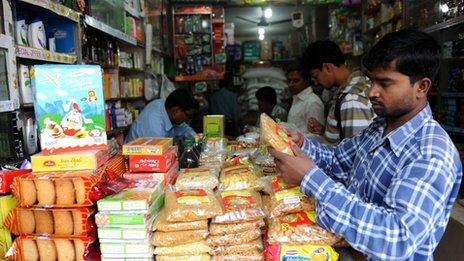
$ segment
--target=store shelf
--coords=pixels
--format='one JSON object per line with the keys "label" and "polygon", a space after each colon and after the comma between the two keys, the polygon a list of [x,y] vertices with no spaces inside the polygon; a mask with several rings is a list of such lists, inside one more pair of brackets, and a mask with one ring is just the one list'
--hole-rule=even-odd
{"label": "store shelf", "polygon": [[79,22],[79,13],[67,7],[57,3],[53,2],[50,0],[18,0],[21,2],[27,3],[33,5],[46,9],[58,15],[69,19],[75,22]]}
{"label": "store shelf", "polygon": [[53,62],[55,63],[74,64],[77,60],[77,56],[75,55],[64,54],[64,53],[51,52],[47,50],[38,49],[30,47],[22,46],[17,45],[16,48],[16,56],[20,58],[33,60]]}
{"label": "store shelf", "polygon": [[143,73],[146,72],[142,69],[131,68],[123,67],[119,67],[119,71],[122,73]]}
{"label": "store shelf", "polygon": [[34,104],[32,103],[24,103],[19,106],[22,108],[34,108]]}
{"label": "store shelf", "polygon": [[441,95],[442,97],[451,98],[464,98],[464,92],[442,92]]}
{"label": "store shelf", "polygon": [[110,98],[104,100],[106,101],[132,101],[139,100],[143,100],[146,98],[143,96],[140,96],[136,97],[126,97]]}
{"label": "store shelf", "polygon": [[144,14],[138,11],[126,4],[125,3],[124,7],[127,13],[128,13],[132,16],[136,18],[140,19],[144,17]]}
{"label": "store shelf", "polygon": [[113,136],[117,134],[118,133],[122,132],[126,132],[130,130],[130,126],[126,126],[128,127],[123,127],[112,129],[114,130],[107,131],[107,136]]}
{"label": "store shelf", "polygon": [[175,13],[173,14],[175,15],[211,15],[211,12],[177,12]]}
{"label": "store shelf", "polygon": [[191,75],[179,76],[175,76],[175,81],[182,82],[193,82],[204,81],[219,80],[223,80],[224,78],[224,74],[222,73],[223,74],[218,74],[212,75],[214,74],[208,75],[206,75],[206,76],[202,74],[200,75]]}
{"label": "store shelf", "polygon": [[441,126],[448,132],[451,132],[452,133],[464,135],[464,129],[462,128],[449,126],[443,125],[445,126]]}
{"label": "store shelf", "polygon": [[402,18],[402,14],[397,14],[393,16],[393,17],[386,21],[381,23],[382,24],[377,25],[374,27],[365,31],[365,34],[368,35],[375,36],[376,33],[384,26],[385,26]]}
{"label": "store shelf", "polygon": [[459,24],[464,23],[464,15],[459,16],[454,18],[452,18],[446,21],[429,27],[424,29],[423,31],[427,33],[432,33],[446,29],[447,29],[454,26]]}
{"label": "store shelf", "polygon": [[100,31],[101,31],[114,37],[129,44],[136,46],[138,41],[134,38],[128,35],[123,32],[113,28],[101,22],[90,16],[86,15],[84,19],[84,22],[89,26]]}

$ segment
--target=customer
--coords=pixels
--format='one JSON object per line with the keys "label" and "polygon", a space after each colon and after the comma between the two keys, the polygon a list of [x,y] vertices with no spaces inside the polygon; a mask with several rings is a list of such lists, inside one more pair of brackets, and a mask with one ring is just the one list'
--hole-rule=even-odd
{"label": "customer", "polygon": [[325,123],[315,117],[310,119],[307,125],[308,129],[313,133],[323,135],[326,141],[331,144],[338,144],[343,138],[353,136],[357,134],[367,127],[372,121],[374,114],[367,94],[369,83],[367,78],[359,71],[352,72],[345,64],[345,58],[338,45],[331,41],[326,40],[315,42],[309,45],[303,55],[303,61],[302,66],[304,71],[308,72],[316,85],[320,85],[327,89],[338,87],[337,92],[333,95],[333,99]]}
{"label": "customer", "polygon": [[278,120],[284,122],[287,118],[287,111],[279,105],[277,103],[277,96],[276,92],[273,88],[269,86],[265,86],[257,90],[255,94],[258,101],[258,106],[261,113],[265,113],[269,116],[275,120]]}
{"label": "customer", "polygon": [[198,103],[194,98],[190,91],[183,89],[178,89],[169,94],[166,100],[162,99],[158,99],[151,102],[147,105],[132,125],[128,135],[126,138],[126,143],[140,137],[164,137],[187,136],[193,136],[196,134],[190,126],[185,122],[192,118],[195,112],[197,112],[199,107]]}
{"label": "customer", "polygon": [[289,90],[293,97],[292,104],[288,114],[287,122],[292,125],[296,126],[298,131],[304,134],[310,134],[307,125],[309,119],[312,118],[316,119],[319,123],[324,123],[324,107],[320,98],[314,93],[312,88],[310,85],[310,80],[308,71],[301,68],[299,64],[292,64],[287,71],[287,77]]}
{"label": "customer", "polygon": [[231,90],[234,87],[230,85],[231,79],[228,84],[225,80],[220,82],[220,89],[212,93],[209,98],[209,109],[208,113],[211,114],[224,115],[225,119],[225,132],[226,136],[235,137],[239,135],[239,120],[240,114],[239,110],[237,94]]}
{"label": "customer", "polygon": [[[286,181],[301,186],[301,192],[315,197],[317,204],[317,223],[330,231],[342,235],[351,246],[365,254],[369,260],[433,260],[433,253],[446,228],[462,177],[462,167],[458,152],[448,134],[433,118],[426,96],[439,72],[440,47],[432,37],[422,32],[411,30],[404,30],[385,35],[369,52],[362,62],[369,72],[372,84],[368,95],[378,116],[371,125],[357,136],[346,139],[335,147],[320,144],[315,141],[303,138],[301,134],[291,133],[292,138],[303,150],[294,145],[295,158],[271,149],[271,153],[276,159],[276,165]],[[341,180],[345,185],[334,180]]]}

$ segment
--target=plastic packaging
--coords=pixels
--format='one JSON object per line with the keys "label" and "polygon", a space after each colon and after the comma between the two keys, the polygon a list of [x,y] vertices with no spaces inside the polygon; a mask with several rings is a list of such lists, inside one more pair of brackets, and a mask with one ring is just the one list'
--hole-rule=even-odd
{"label": "plastic packaging", "polygon": [[207,253],[211,250],[209,246],[205,240],[201,241],[187,244],[178,245],[171,247],[156,247],[154,253],[156,255],[178,256],[198,255],[200,254]]}
{"label": "plastic packaging", "polygon": [[269,244],[266,248],[265,255],[265,259],[274,261],[289,260],[290,258],[293,260],[310,260],[333,261],[337,261],[339,256],[337,252],[333,248],[329,246],[307,245],[289,245]]}
{"label": "plastic packaging", "polygon": [[174,192],[173,190],[166,192],[166,197],[165,206],[167,213],[167,221],[172,222],[187,222],[207,219],[222,214],[222,209],[218,201],[211,192],[200,189],[196,190],[185,190]]}
{"label": "plastic packaging", "polygon": [[208,235],[208,230],[191,230],[189,231],[185,231],[165,232],[157,231],[153,234],[151,242],[152,242],[152,245],[159,247],[159,246],[166,247],[170,247],[185,244],[192,243],[204,240]]}
{"label": "plastic packaging", "polygon": [[176,186],[176,190],[182,190],[201,189],[214,190],[218,186],[219,182],[217,176],[213,174],[206,168],[193,168],[191,169],[182,169],[177,179]]}
{"label": "plastic packaging", "polygon": [[207,219],[195,221],[187,222],[168,222],[166,218],[167,218],[167,214],[166,210],[162,210],[158,216],[153,223],[152,228],[153,231],[171,232],[176,231],[197,230],[208,229],[208,221]]}
{"label": "plastic packaging", "polygon": [[88,208],[68,209],[52,209],[30,208],[15,208],[9,215],[4,225],[15,235],[45,235],[68,236],[87,236],[95,232],[95,226],[91,221],[90,217],[93,211],[94,210]]}
{"label": "plastic packaging", "polygon": [[216,236],[219,235],[223,235],[237,233],[246,231],[263,227],[265,225],[264,221],[261,219],[254,221],[237,223],[225,224],[217,224],[211,223],[210,226],[210,235]]}
{"label": "plastic packaging", "polygon": [[222,183],[220,187],[221,190],[233,190],[254,189],[259,189],[259,185],[257,181],[261,175],[258,171],[254,170],[251,165],[240,165],[242,166],[237,166],[226,168],[221,171],[220,182]]}
{"label": "plastic packaging", "polygon": [[238,245],[253,241],[254,240],[260,238],[261,234],[261,230],[259,229],[253,229],[238,233],[233,233],[224,235],[216,236],[212,236],[210,235],[207,240],[208,244],[213,247],[220,246]]}
{"label": "plastic packaging", "polygon": [[294,156],[294,154],[291,148],[292,141],[285,132],[283,128],[279,125],[271,118],[264,113],[262,113],[260,117],[261,135],[261,139],[268,145],[272,147],[277,151],[285,153],[289,155]]}
{"label": "plastic packaging", "polygon": [[217,246],[212,249],[211,248],[210,254],[214,256],[227,255],[232,255],[254,250],[263,250],[263,244],[261,239],[257,239],[243,244],[237,245],[221,246]]}
{"label": "plastic packaging", "polygon": [[323,245],[332,245],[342,240],[340,236],[334,234],[316,225],[315,221],[316,217],[314,212],[300,212],[289,214],[271,221],[268,233],[268,242],[272,244],[300,244]]}
{"label": "plastic packaging", "polygon": [[233,223],[245,221],[257,220],[262,219],[265,215],[262,206],[261,198],[260,194],[251,190],[230,190],[226,191],[219,192],[218,198],[221,203],[223,209],[224,215],[217,216],[213,219],[213,223]]}
{"label": "plastic packaging", "polygon": [[166,256],[158,255],[156,258],[157,261],[210,261],[210,257],[209,254],[202,254],[200,255],[181,256]]}
{"label": "plastic packaging", "polygon": [[264,260],[263,253],[264,252],[254,249],[246,251],[245,251],[235,254],[224,255],[220,255],[212,256],[212,261],[234,261],[238,260],[249,261],[259,261]]}

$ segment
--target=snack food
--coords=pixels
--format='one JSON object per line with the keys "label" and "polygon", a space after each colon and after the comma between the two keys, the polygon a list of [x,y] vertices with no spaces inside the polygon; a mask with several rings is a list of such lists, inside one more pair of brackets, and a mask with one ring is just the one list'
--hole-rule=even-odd
{"label": "snack food", "polygon": [[209,254],[203,254],[199,255],[181,256],[164,256],[160,255],[156,257],[156,260],[159,261],[210,261],[210,258]]}
{"label": "snack food", "polygon": [[34,210],[34,217],[36,226],[35,233],[40,234],[46,234],[50,235],[54,233],[54,223],[52,214],[50,211],[38,210]]}
{"label": "snack food", "polygon": [[228,255],[232,255],[237,254],[248,251],[257,250],[263,250],[263,244],[261,239],[257,239],[243,244],[237,245],[221,246],[217,246],[211,249],[210,254],[214,256]]}
{"label": "snack food", "polygon": [[75,189],[72,180],[68,179],[58,179],[56,180],[55,181],[56,203],[58,205],[71,205],[75,203]]}
{"label": "snack food", "polygon": [[218,178],[213,174],[206,168],[193,168],[189,169],[182,169],[177,179],[176,184],[176,189],[181,190],[201,189],[214,190],[218,185]]}
{"label": "snack food", "polygon": [[121,242],[100,242],[100,248],[102,255],[106,256],[111,255],[117,254],[122,255],[127,255],[130,257],[134,257],[140,255],[144,255],[144,256],[148,255],[153,254],[153,248],[148,242],[138,241],[123,241]]}
{"label": "snack food", "polygon": [[166,192],[166,198],[165,205],[167,213],[166,221],[173,222],[184,222],[201,220],[210,218],[222,214],[222,210],[220,204],[211,192],[201,189],[196,190],[192,190],[170,191]]}
{"label": "snack food", "polygon": [[28,193],[24,193],[24,195],[23,200],[24,204],[29,206],[34,204],[37,200],[37,196],[36,187],[34,183],[35,182],[30,180],[26,180],[21,183],[21,187],[20,190],[23,191],[28,191]]}
{"label": "snack food", "polygon": [[196,242],[187,244],[183,244],[170,247],[156,247],[155,250],[154,254],[157,255],[178,256],[198,255],[200,254],[207,253],[211,250],[209,246],[205,240],[204,240]]}
{"label": "snack food", "polygon": [[204,230],[208,229],[208,221],[207,219],[195,221],[187,222],[168,222],[166,218],[167,218],[167,213],[165,209],[163,209],[155,220],[152,226],[153,231],[157,231],[168,232],[176,231],[197,230]]}
{"label": "snack food", "polygon": [[22,255],[23,259],[29,261],[34,261],[39,260],[39,254],[36,242],[30,239],[24,239],[22,243],[23,248]]}
{"label": "snack food", "polygon": [[[20,230],[26,234],[30,234],[34,233],[36,227],[34,213],[32,210],[28,210],[19,211],[18,214],[18,221],[17,221],[19,224]],[[11,227],[10,230],[12,230]]]}
{"label": "snack food", "polygon": [[342,238],[316,225],[315,220],[316,219],[315,212],[311,211],[312,212],[300,212],[288,214],[274,220],[269,224],[268,239],[269,243],[274,244],[300,244],[323,245],[332,245],[340,241]]}
{"label": "snack food", "polygon": [[111,211],[146,211],[150,209],[151,203],[163,194],[164,190],[164,184],[160,182],[153,188],[128,188],[124,190],[117,194],[103,198],[97,202],[97,206],[98,210],[106,212]]}
{"label": "snack food", "polygon": [[58,261],[62,261],[75,260],[76,255],[74,246],[73,241],[71,241],[67,239],[55,239],[54,241],[57,251]]}
{"label": "snack food", "polygon": [[47,240],[40,240],[36,242],[40,258],[40,260],[57,260],[57,250],[53,241]]}
{"label": "snack food", "polygon": [[255,189],[259,189],[258,179],[260,178],[261,174],[250,165],[241,165],[225,168],[221,171],[220,180],[221,184],[220,189],[223,190],[232,190]]}
{"label": "snack food", "polygon": [[84,151],[78,151],[62,153],[54,155],[46,155],[43,153],[39,153],[31,156],[31,160],[32,168],[34,172],[61,171],[84,170],[94,170],[100,167],[108,160],[109,156],[108,151],[104,150],[86,150]]}
{"label": "snack food", "polygon": [[204,240],[208,235],[208,230],[191,230],[189,231],[185,231],[165,232],[157,231],[153,234],[151,242],[155,246],[169,247],[184,244],[196,242]]}
{"label": "snack food", "polygon": [[163,155],[169,150],[173,143],[173,138],[158,138],[142,137],[134,140],[128,143],[123,145],[123,155]]}
{"label": "snack food", "polygon": [[125,225],[127,226],[104,227],[99,227],[97,231],[98,233],[98,237],[100,242],[111,242],[115,240],[140,240],[147,241],[150,239],[150,235],[146,228],[142,226],[135,226]]}
{"label": "snack food", "polygon": [[212,256],[212,261],[234,261],[238,260],[249,261],[259,261],[264,260],[262,251],[257,250],[255,249],[251,249],[253,250],[244,251],[236,254],[220,255]]}
{"label": "snack food", "polygon": [[[37,197],[38,205],[46,206],[55,204],[56,199],[55,186],[51,180],[43,179],[37,179],[35,182],[35,187],[37,191]],[[24,194],[28,193],[26,191],[22,193]]]}
{"label": "snack food", "polygon": [[177,146],[172,146],[162,155],[129,155],[129,168],[130,172],[167,172],[172,166],[176,162],[177,156]]}
{"label": "snack food", "polygon": [[208,244],[213,247],[218,246],[238,245],[253,241],[261,236],[261,230],[257,228],[253,229],[242,232],[230,234],[214,236],[210,235],[207,240]]}
{"label": "snack food", "polygon": [[218,194],[218,199],[221,203],[223,210],[223,215],[217,216],[213,219],[213,223],[232,223],[262,219],[266,215],[262,209],[262,203],[260,194],[251,190],[229,190],[227,191],[223,191]]}
{"label": "snack food", "polygon": [[263,227],[265,224],[264,222],[261,218],[260,220],[250,221],[249,222],[231,223],[219,224],[211,223],[210,226],[209,231],[210,229],[210,235],[223,235],[237,233],[255,229]]}
{"label": "snack food", "polygon": [[264,113],[262,113],[260,117],[261,135],[261,139],[276,150],[285,153],[289,155],[294,156],[294,154],[291,148],[292,141],[291,140],[286,133],[283,128],[279,125],[271,118]]}
{"label": "snack food", "polygon": [[299,260],[312,260],[319,261],[317,260],[330,261],[337,261],[339,256],[337,252],[333,248],[329,246],[307,245],[290,245],[270,244],[266,247],[265,256],[266,260],[286,260],[290,259]]}
{"label": "snack food", "polygon": [[69,211],[53,211],[52,214],[53,214],[54,224],[54,233],[57,235],[73,235],[74,224],[73,217],[72,213]]}

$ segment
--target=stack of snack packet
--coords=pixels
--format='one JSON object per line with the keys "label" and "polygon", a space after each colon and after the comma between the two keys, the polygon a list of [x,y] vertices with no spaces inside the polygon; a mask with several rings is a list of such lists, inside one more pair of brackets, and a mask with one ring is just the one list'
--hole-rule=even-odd
{"label": "stack of snack packet", "polygon": [[196,260],[203,261],[210,260],[209,250],[211,250],[206,241],[208,234],[208,223],[209,219],[223,213],[221,207],[212,190],[218,185],[217,177],[207,169],[201,168],[196,169],[186,169],[181,171],[175,187],[169,188],[166,193],[165,207],[153,224],[153,229],[155,232],[152,238],[152,243],[155,247],[156,260]]}
{"label": "stack of snack packet", "polygon": [[103,260],[110,260],[114,259],[123,260],[135,259],[140,260],[153,260],[153,248],[150,243],[150,231],[149,227],[153,220],[158,214],[164,203],[164,181],[148,181],[137,182],[133,184],[119,193],[102,199],[97,202],[98,213],[95,216],[102,257]]}
{"label": "stack of snack packet", "polygon": [[163,180],[165,185],[174,184],[178,174],[179,162],[178,164],[177,146],[173,146],[173,138],[147,138],[142,137],[123,145],[123,155],[128,156],[129,172],[124,174],[124,178],[132,180],[138,180],[142,179],[151,180]]}

